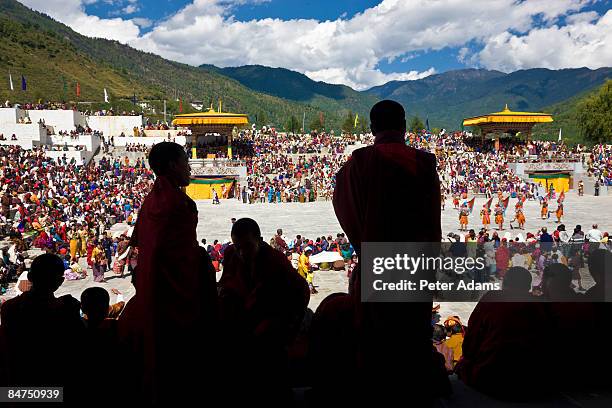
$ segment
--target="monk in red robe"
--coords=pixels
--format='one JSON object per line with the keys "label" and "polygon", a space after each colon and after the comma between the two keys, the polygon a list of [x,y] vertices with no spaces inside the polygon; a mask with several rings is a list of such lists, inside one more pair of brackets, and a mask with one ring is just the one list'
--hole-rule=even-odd
{"label": "monk in red robe", "polygon": [[[405,140],[406,126],[404,109],[398,102],[386,100],[373,105],[370,115],[371,128],[375,138],[374,145],[354,151],[351,158],[338,173],[333,201],[335,212],[341,226],[360,257],[362,242],[441,242],[440,209],[440,187],[434,155],[406,146]],[[430,399],[433,384],[431,328],[431,301],[404,303],[361,303],[361,273],[372,273],[357,266],[351,295],[335,300],[343,303],[341,310],[347,302],[353,306],[354,348],[358,351],[353,359],[358,369],[344,374],[337,372],[344,367],[318,367],[318,373],[332,373],[338,378],[350,379],[349,388],[355,403],[366,404],[370,402],[380,406],[389,405],[397,396],[397,391],[401,389],[403,395],[409,395],[411,402],[427,403]],[[333,389],[327,388],[328,398],[334,399]],[[344,388],[338,386],[337,390],[347,396]],[[334,308],[328,305],[328,313],[333,313]],[[339,324],[338,328],[344,328],[347,324]]]}
{"label": "monk in red robe", "polygon": [[295,338],[302,322],[310,296],[308,286],[283,254],[263,241],[258,224],[250,218],[241,218],[233,224],[231,233],[233,244],[225,250],[223,275],[219,283],[219,296],[221,317],[226,336],[224,340],[225,355],[223,368],[232,370],[224,376],[227,384],[235,383],[242,392],[227,394],[229,404],[271,404],[275,406],[286,406],[291,403],[291,393],[288,375],[287,349]]}
{"label": "monk in red robe", "polygon": [[128,303],[119,320],[119,332],[135,355],[135,366],[141,370],[135,375],[136,381],[143,381],[137,386],[138,398],[147,403],[176,403],[201,394],[203,386],[199,377],[192,372],[202,370],[204,359],[208,368],[212,360],[207,345],[214,334],[217,311],[217,298],[213,267],[205,250],[198,245],[196,234],[198,214],[195,204],[181,188],[190,184],[190,169],[186,153],[180,145],[168,142],[154,145],[149,155],[149,163],[157,178],[151,191],[143,203],[132,238],[131,245],[137,247],[139,254],[135,277],[136,294]]}
{"label": "monk in red robe", "polygon": [[548,318],[545,304],[530,295],[532,277],[528,271],[521,267],[512,267],[506,272],[502,291],[493,291],[484,295],[470,316],[467,330],[463,343],[463,356],[456,369],[461,380],[482,392],[505,399],[527,398],[531,394],[536,395],[544,391],[544,383],[547,379],[546,371],[550,366],[546,354],[548,350],[541,345],[547,345],[553,332]]}

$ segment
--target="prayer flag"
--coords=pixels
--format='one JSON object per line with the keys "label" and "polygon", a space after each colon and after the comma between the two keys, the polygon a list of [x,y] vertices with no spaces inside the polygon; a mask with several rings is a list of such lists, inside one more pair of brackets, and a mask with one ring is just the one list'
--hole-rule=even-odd
{"label": "prayer flag", "polygon": [[354,124],[354,128],[356,128],[358,123],[358,114],[356,114]]}
{"label": "prayer flag", "polygon": [[475,197],[474,197],[469,201],[467,203],[469,210],[469,211],[471,215],[474,205],[475,201]]}
{"label": "prayer flag", "polygon": [[76,85],[76,96],[79,97],[81,96],[81,90],[79,82],[77,82]]}
{"label": "prayer flag", "polygon": [[426,129],[429,133],[430,130],[430,127],[428,117],[426,119]]}
{"label": "prayer flag", "polygon": [[500,205],[503,209],[504,215],[509,203],[510,195],[503,200],[501,201]]}
{"label": "prayer flag", "polygon": [[10,72],[9,71],[9,76],[10,90],[13,91],[14,91],[13,81],[12,80],[12,76]]}
{"label": "prayer flag", "polygon": [[562,140],[562,129],[560,128],[558,137],[558,141],[561,142]]}
{"label": "prayer flag", "polygon": [[108,94],[106,88],[104,88],[104,99],[105,103],[108,103],[109,102],[108,98]]}
{"label": "prayer flag", "polygon": [[26,91],[27,89],[27,84],[26,79],[22,74],[21,78],[22,86],[22,91]]}
{"label": "prayer flag", "polygon": [[182,113],[183,111],[183,106],[182,99],[183,98],[179,99],[179,112]]}

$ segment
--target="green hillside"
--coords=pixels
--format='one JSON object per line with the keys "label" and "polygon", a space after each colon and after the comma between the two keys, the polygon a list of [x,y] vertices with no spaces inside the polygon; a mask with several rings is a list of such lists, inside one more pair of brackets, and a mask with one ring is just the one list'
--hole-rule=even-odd
{"label": "green hillside", "polygon": [[[248,113],[252,122],[257,118],[265,118],[267,124],[282,127],[292,115],[301,119],[305,112],[307,123],[319,115],[320,108],[308,104],[289,101],[270,95],[254,91],[231,79],[211,71],[167,60],[153,54],[139,51],[115,41],[85,37],[44,15],[33,11],[14,0],[0,0],[0,25],[3,39],[0,43],[0,64],[12,72],[15,91],[11,92],[8,87],[8,79],[0,90],[0,98],[20,102],[43,100],[64,100],[62,75],[67,79],[67,100],[75,101],[75,85],[78,80],[82,89],[80,100],[97,102],[92,107],[102,106],[104,86],[115,100],[111,104],[118,104],[117,99],[129,99],[135,92],[139,100],[184,98],[185,111],[189,111],[188,101],[200,100],[205,102],[223,100],[224,110]],[[347,111],[323,110],[326,127],[338,129]],[[27,77],[28,90],[23,93],[20,89],[20,75]],[[179,104],[173,101],[169,106],[169,112],[176,112]]]}
{"label": "green hillside", "polygon": [[251,89],[290,100],[309,104],[328,111],[340,111],[348,109],[358,113],[363,117],[380,98],[368,93],[356,91],[346,85],[337,85],[313,80],[303,74],[283,68],[274,68],[257,65],[249,65],[245,66],[220,68],[210,65],[202,65],[201,68],[213,71],[234,79]]}
{"label": "green hillside", "polygon": [[536,69],[522,70],[507,74],[501,72],[471,69],[452,71],[430,76],[416,81],[397,81],[373,88],[367,91],[381,98],[395,99],[403,104],[409,115],[419,115],[422,119],[429,117],[431,127],[443,127],[455,129],[459,127],[463,118],[499,111],[507,104],[512,111],[540,111],[555,104],[559,103],[600,85],[608,78],[612,77],[612,68],[602,68],[595,70],[581,68],[560,70]]}

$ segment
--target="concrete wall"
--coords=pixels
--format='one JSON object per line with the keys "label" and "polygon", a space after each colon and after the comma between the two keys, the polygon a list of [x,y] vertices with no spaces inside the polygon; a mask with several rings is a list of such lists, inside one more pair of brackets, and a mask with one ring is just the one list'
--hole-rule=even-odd
{"label": "concrete wall", "polygon": [[168,130],[146,130],[145,128],[144,132],[146,137],[163,137],[167,138],[167,137],[169,133],[171,138],[177,137],[177,133],[186,131],[184,130],[176,130],[172,129]]}
{"label": "concrete wall", "polygon": [[584,168],[580,162],[567,162],[551,163],[546,162],[542,163],[509,163],[508,165],[510,169],[514,171],[517,175],[521,176],[527,174],[528,171],[565,171],[570,172],[574,174],[579,174],[584,172]]}
{"label": "concrete wall", "polygon": [[[37,123],[27,124],[0,124],[0,134],[3,134],[7,140],[4,141],[0,141],[0,144],[5,145],[19,145],[26,149],[31,149],[33,145],[47,144],[48,142],[47,132],[45,127]],[[17,136],[17,141],[10,140],[13,133]]]}
{"label": "concrete wall", "polygon": [[72,110],[29,110],[28,115],[33,122],[37,122],[42,119],[47,126],[52,126],[54,131],[56,134],[62,131],[68,131],[66,132],[74,131],[76,125],[86,126],[86,117],[80,112]]}
{"label": "concrete wall", "polygon": [[[124,146],[127,144],[138,144],[150,146],[162,142],[167,141],[167,137],[129,137],[115,137],[114,142],[115,146]],[[185,146],[186,142],[186,136],[177,136],[175,139],[175,143]]]}
{"label": "concrete wall", "polygon": [[63,145],[74,146],[85,146],[87,151],[94,152],[98,149],[101,144],[101,140],[98,136],[90,135],[79,135],[76,139],[66,136],[53,135],[50,137],[52,145],[65,146]]}
{"label": "concrete wall", "polygon": [[136,127],[140,128],[142,125],[142,116],[87,116],[87,122],[90,128],[102,132],[104,136],[118,136],[123,132],[126,136],[133,135],[133,128]]}
{"label": "concrete wall", "polygon": [[93,156],[93,152],[89,151],[76,151],[46,151],[46,155],[47,157],[55,159],[56,161],[65,156],[68,162],[73,158],[76,160],[77,164],[82,164],[84,159],[86,164],[91,160]]}
{"label": "concrete wall", "polygon": [[25,111],[18,108],[0,108],[0,125],[5,124],[16,124],[20,118],[25,118]]}

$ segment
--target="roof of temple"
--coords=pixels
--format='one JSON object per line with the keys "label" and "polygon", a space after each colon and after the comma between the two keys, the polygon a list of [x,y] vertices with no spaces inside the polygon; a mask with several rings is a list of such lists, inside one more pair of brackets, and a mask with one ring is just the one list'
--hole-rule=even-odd
{"label": "roof of temple", "polygon": [[519,112],[511,111],[506,103],[505,108],[500,112],[491,113],[486,115],[478,116],[464,119],[463,124],[465,126],[475,126],[488,123],[543,123],[554,122],[551,114],[530,112]]}
{"label": "roof of temple", "polygon": [[206,112],[202,112],[187,114],[176,115],[173,121],[173,125],[185,126],[194,125],[235,125],[239,126],[248,124],[248,115],[225,112],[218,112],[211,108]]}

